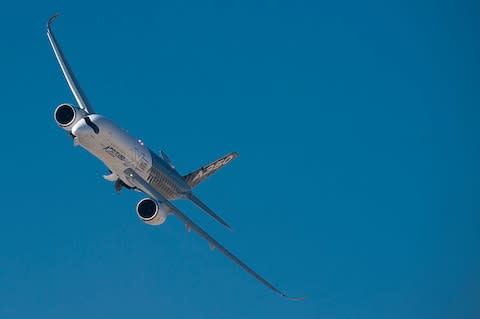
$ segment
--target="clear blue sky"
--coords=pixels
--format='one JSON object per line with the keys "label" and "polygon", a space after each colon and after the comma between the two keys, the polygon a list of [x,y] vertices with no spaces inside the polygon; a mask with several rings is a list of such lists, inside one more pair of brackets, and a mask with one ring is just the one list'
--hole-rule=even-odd
{"label": "clear blue sky", "polygon": [[[19,1],[1,5],[0,24],[2,31],[0,84],[2,100],[2,170],[0,240],[0,318],[480,318],[480,169],[479,88],[480,80],[479,7],[476,1],[320,1],[241,1],[227,4],[223,1],[154,2],[139,0],[103,4],[98,1]],[[186,233],[182,224],[173,217],[157,228],[140,223],[133,209],[142,195],[134,192],[115,193],[112,185],[101,178],[106,169],[83,149],[73,147],[70,137],[54,124],[52,113],[58,103],[74,101],[50,49],[45,32],[47,18],[58,11],[62,13],[55,26],[57,36],[95,110],[117,122],[155,150],[165,149],[183,174],[230,151],[237,150],[241,157],[198,188],[197,194],[236,229],[229,234],[189,203],[178,203],[186,213],[261,274],[291,295],[308,295],[306,302],[288,302],[273,294],[192,233]]]}

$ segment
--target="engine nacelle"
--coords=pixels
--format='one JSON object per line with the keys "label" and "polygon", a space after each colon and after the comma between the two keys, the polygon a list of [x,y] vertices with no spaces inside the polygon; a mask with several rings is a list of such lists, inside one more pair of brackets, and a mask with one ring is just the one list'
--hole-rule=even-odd
{"label": "engine nacelle", "polygon": [[159,225],[165,222],[166,219],[170,210],[167,205],[158,202],[149,198],[142,199],[137,205],[136,210],[137,214],[141,220],[150,225]]}
{"label": "engine nacelle", "polygon": [[57,106],[54,112],[54,116],[55,120],[60,127],[70,132],[72,128],[76,123],[87,115],[85,111],[72,105],[64,103]]}

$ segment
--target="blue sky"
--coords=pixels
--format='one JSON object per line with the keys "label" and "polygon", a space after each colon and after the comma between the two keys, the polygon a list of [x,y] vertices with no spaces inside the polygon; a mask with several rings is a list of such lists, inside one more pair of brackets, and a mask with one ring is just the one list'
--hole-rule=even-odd
{"label": "blue sky", "polygon": [[[111,4],[94,1],[58,2],[25,1],[1,5],[0,24],[2,31],[1,58],[3,173],[0,236],[0,318],[138,318],[479,318],[480,289],[479,143],[480,61],[478,6],[474,1],[340,1],[335,4],[303,1],[179,2],[158,3],[140,0]],[[142,224],[133,210],[141,195],[132,191],[115,194],[112,185],[101,178],[106,168],[83,150],[72,146],[70,138],[54,123],[52,113],[58,103],[74,101],[50,49],[45,32],[47,18],[55,12],[63,13],[55,24],[56,34],[94,108],[143,140],[154,150],[164,149],[183,174],[232,150],[240,152],[239,159],[197,188],[197,194],[236,229],[229,234],[193,206],[180,201],[179,207],[263,276],[291,295],[308,295],[304,302],[288,302],[271,293],[193,233],[186,233],[182,224],[173,218],[157,228]]]}

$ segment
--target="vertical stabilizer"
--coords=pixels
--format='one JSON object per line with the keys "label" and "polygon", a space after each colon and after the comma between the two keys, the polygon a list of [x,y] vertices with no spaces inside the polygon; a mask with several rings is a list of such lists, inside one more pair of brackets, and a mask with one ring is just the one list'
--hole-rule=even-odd
{"label": "vertical stabilizer", "polygon": [[216,172],[218,170],[230,162],[237,157],[239,153],[233,152],[225,156],[188,174],[184,176],[184,178],[188,185],[193,188],[194,187]]}

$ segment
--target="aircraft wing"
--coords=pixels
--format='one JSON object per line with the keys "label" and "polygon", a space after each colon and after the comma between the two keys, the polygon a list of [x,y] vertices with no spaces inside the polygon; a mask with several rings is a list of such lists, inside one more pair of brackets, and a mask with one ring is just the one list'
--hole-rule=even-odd
{"label": "aircraft wing", "polygon": [[130,168],[125,171],[125,174],[131,183],[151,197],[160,202],[165,204],[170,208],[172,213],[180,219],[185,225],[188,230],[192,229],[208,242],[211,248],[215,248],[230,259],[260,282],[281,296],[293,300],[298,300],[303,298],[292,298],[287,295],[275,287],[253,270],[247,265],[230,252],[195,223],[170,202]]}
{"label": "aircraft wing", "polygon": [[61,50],[51,29],[51,25],[58,16],[58,14],[53,16],[48,20],[47,27],[47,35],[50,43],[52,47],[58,62],[61,68],[65,78],[77,102],[79,107],[84,110],[88,113],[95,113],[92,107],[89,103],[75,76]]}

